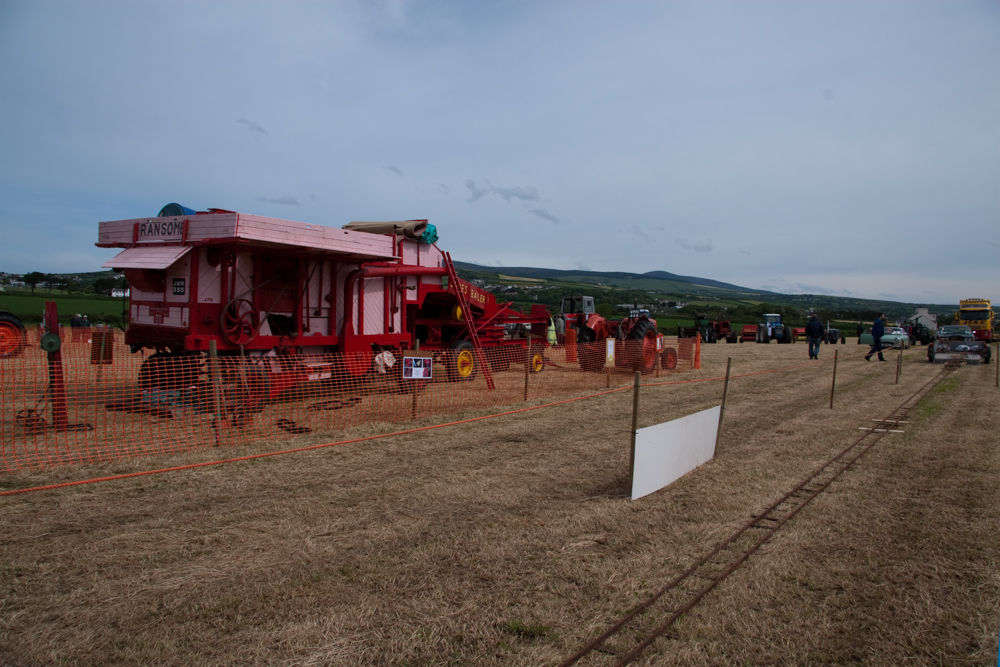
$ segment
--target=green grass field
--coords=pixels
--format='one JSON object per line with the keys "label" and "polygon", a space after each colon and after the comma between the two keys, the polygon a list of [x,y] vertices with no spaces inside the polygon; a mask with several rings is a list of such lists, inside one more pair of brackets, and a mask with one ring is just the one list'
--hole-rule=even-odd
{"label": "green grass field", "polygon": [[24,322],[41,322],[46,301],[56,301],[60,322],[67,323],[77,313],[88,315],[91,324],[120,322],[122,318],[123,299],[91,295],[71,295],[54,291],[50,294],[38,288],[33,296],[30,291],[22,292],[8,290],[0,292],[0,308],[5,307]]}

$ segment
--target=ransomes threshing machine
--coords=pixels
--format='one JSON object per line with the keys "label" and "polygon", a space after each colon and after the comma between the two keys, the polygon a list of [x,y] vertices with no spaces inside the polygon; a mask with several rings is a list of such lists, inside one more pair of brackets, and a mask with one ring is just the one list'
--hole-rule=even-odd
{"label": "ransomes threshing machine", "polygon": [[[139,389],[176,389],[198,383],[207,371],[206,358],[214,347],[224,375],[241,378],[244,408],[254,413],[266,402],[288,388],[312,381],[359,378],[375,371],[403,377],[398,354],[417,348],[445,365],[448,380],[471,380],[481,373],[492,390],[494,373],[504,371],[512,361],[528,362],[531,372],[541,372],[548,314],[544,306],[533,306],[529,313],[518,311],[457,276],[449,254],[438,248],[433,227],[424,220],[351,224],[336,228],[215,209],[197,212],[171,203],[157,217],[101,222],[97,246],[124,250],[102,266],[123,272],[131,290],[125,341],[134,351],[155,351],[141,364]],[[535,341],[528,351],[528,338],[505,335],[505,325],[533,335]],[[413,383],[399,381],[400,390],[407,390]]]}

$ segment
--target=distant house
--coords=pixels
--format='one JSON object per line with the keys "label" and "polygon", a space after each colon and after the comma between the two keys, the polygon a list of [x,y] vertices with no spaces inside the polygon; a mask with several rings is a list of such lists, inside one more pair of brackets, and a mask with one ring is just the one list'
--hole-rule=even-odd
{"label": "distant house", "polygon": [[114,288],[111,292],[111,296],[116,298],[120,298],[127,297],[131,294],[129,289]]}
{"label": "distant house", "polygon": [[922,324],[928,328],[932,333],[937,331],[936,315],[930,313],[927,308],[919,307],[915,313],[907,318],[907,322],[914,325],[918,324]]}

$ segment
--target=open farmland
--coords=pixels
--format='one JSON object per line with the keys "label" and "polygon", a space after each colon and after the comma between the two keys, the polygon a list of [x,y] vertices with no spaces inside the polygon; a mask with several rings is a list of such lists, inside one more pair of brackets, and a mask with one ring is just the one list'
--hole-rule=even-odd
{"label": "open farmland", "polygon": [[[64,664],[541,665],[558,663],[785,492],[942,370],[924,362],[924,347],[906,352],[900,385],[895,385],[895,363],[863,362],[858,345],[841,345],[835,408],[829,409],[831,348],[823,346],[824,363],[732,380],[718,457],[662,491],[637,501],[626,500],[631,394],[623,392],[498,419],[268,459],[2,498],[0,664]],[[993,365],[958,369],[912,412],[904,434],[889,434],[675,627],[673,638],[659,640],[638,664],[846,664],[886,665],[993,664],[997,654],[1000,524],[1000,459],[995,448],[1000,412]],[[720,377],[731,354],[735,375],[805,362],[806,345],[719,345],[702,347],[703,370],[672,379]],[[641,397],[640,428],[718,404],[722,387],[718,381],[645,388]],[[191,455],[7,477],[5,487],[37,485],[204,460],[211,451]],[[243,446],[223,455],[253,453]]]}

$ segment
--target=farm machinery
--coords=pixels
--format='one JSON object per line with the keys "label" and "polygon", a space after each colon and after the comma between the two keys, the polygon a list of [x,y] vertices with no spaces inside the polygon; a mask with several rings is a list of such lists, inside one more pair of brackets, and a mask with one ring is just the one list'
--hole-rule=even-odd
{"label": "farm machinery", "polygon": [[692,338],[699,335],[704,343],[716,343],[720,340],[724,340],[728,343],[734,343],[739,342],[739,335],[732,329],[731,321],[722,319],[720,314],[715,321],[709,320],[706,313],[696,313],[694,326],[689,327],[678,325],[678,338]]}
{"label": "farm machinery", "polygon": [[771,340],[777,340],[779,344],[783,343],[788,344],[793,342],[793,331],[791,326],[781,323],[781,318],[780,314],[764,314],[764,323],[757,325],[755,336],[755,341],[758,343],[768,344]]}
{"label": "farm machinery", "polygon": [[[566,321],[567,329],[575,329],[578,343],[598,343],[610,338],[616,340],[614,362],[616,367],[626,367],[645,373],[651,372],[655,367],[657,354],[661,353],[662,367],[670,369],[676,367],[677,353],[673,348],[658,349],[658,336],[656,323],[647,309],[633,308],[628,317],[621,320],[607,320],[596,312],[593,296],[572,296],[562,298],[561,312]],[[603,370],[607,360],[604,345],[584,345],[580,351],[580,363],[583,370],[594,372]]]}
{"label": "farm machinery", "polygon": [[0,306],[0,359],[15,357],[21,354],[26,346],[27,339],[26,330],[21,320],[16,316],[5,306]]}
{"label": "farm machinery", "polygon": [[[374,372],[396,376],[401,392],[414,388],[414,381],[404,381],[397,355],[416,349],[445,365],[447,380],[466,381],[482,373],[490,390],[494,387],[492,373],[505,371],[512,361],[526,361],[533,373],[542,371],[548,313],[544,306],[533,306],[530,312],[517,311],[457,276],[450,255],[437,247],[435,229],[424,220],[349,223],[340,229],[215,209],[196,212],[171,203],[157,217],[100,222],[98,247],[121,248],[122,252],[102,266],[123,272],[131,290],[125,341],[134,352],[153,351],[138,371],[140,391],[173,391],[197,387],[206,373],[220,372],[224,385],[234,387],[244,412],[260,412],[265,402],[291,387],[322,380],[353,381]],[[512,325],[537,339],[529,351],[527,337],[505,336],[505,325]],[[208,357],[217,356],[219,371],[208,369]]]}

